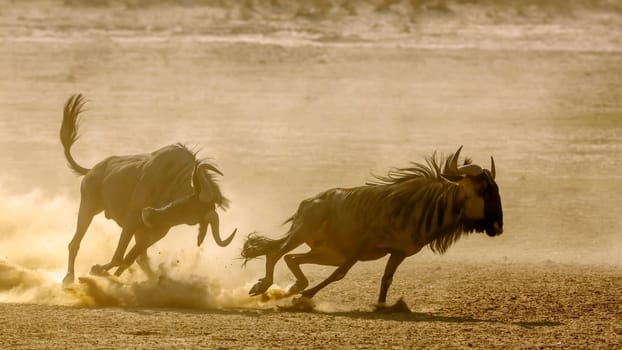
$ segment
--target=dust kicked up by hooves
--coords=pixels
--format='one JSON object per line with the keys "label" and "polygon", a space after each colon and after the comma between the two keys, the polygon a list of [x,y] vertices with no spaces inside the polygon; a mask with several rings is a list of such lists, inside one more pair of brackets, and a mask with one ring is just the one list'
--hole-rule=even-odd
{"label": "dust kicked up by hooves", "polygon": [[[160,256],[154,253],[154,262],[158,263],[156,277],[150,279],[137,270],[131,269],[118,278],[113,276],[99,277],[86,275],[76,276],[75,283],[65,288],[60,282],[65,274],[63,263],[66,258],[66,241],[58,238],[63,227],[71,227],[73,222],[63,214],[70,205],[65,197],[47,198],[38,190],[22,196],[5,195],[5,200],[0,206],[0,231],[2,235],[0,242],[4,252],[0,261],[0,302],[93,307],[138,307],[212,309],[237,308],[276,309],[277,301],[286,303],[287,294],[276,286],[265,296],[252,297],[247,294],[255,278],[241,273],[232,274],[229,269],[225,278],[221,268],[209,270],[208,259],[213,262],[217,253],[210,252],[209,257],[200,251],[184,252],[181,242],[167,241],[170,256],[183,257],[184,264],[177,264],[174,258]],[[83,248],[90,253],[84,256],[83,266],[109,259],[105,252],[112,251],[111,236],[106,233],[112,230],[109,223],[104,221],[95,221],[93,225],[98,234],[93,234]],[[38,215],[34,218],[29,215],[35,207]],[[0,195],[6,194],[0,188]]]}
{"label": "dust kicked up by hooves", "polygon": [[226,288],[218,281],[202,276],[182,274],[178,277],[173,277],[165,270],[161,270],[157,277],[149,279],[137,275],[129,274],[120,278],[109,276],[98,277],[92,276],[81,277],[72,285],[65,287],[58,281],[58,275],[48,271],[27,269],[6,261],[0,261],[0,302],[35,303],[54,305],[70,305],[90,307],[97,306],[130,307],[153,307],[207,309],[232,308],[271,308],[270,301],[248,296],[247,291],[249,287],[245,285],[234,288]]}
{"label": "dust kicked up by hooves", "polygon": [[316,305],[308,299],[296,297],[278,286],[274,286],[263,295],[252,297],[247,294],[250,284],[232,288],[224,286],[217,280],[203,276],[183,274],[177,275],[161,269],[157,277],[148,279],[136,274],[129,274],[120,278],[113,276],[89,276],[79,277],[76,282],[68,286],[63,286],[58,280],[58,276],[48,271],[27,269],[0,259],[0,302],[34,303],[52,305],[60,305],[90,307],[136,307],[202,309],[231,309],[238,308],[271,309],[286,311],[335,311],[335,306],[327,303]]}

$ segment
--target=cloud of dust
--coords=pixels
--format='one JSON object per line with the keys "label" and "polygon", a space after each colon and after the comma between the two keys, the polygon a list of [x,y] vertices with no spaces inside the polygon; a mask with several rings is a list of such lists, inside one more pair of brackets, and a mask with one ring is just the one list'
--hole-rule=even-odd
{"label": "cloud of dust", "polygon": [[36,303],[60,305],[71,305],[75,303],[74,298],[64,292],[60,286],[48,272],[44,270],[30,270],[0,259],[0,302],[25,303]]}
{"label": "cloud of dust", "polygon": [[98,306],[131,307],[158,307],[204,309],[257,307],[262,308],[273,307],[270,300],[247,296],[248,286],[244,285],[237,288],[226,288],[219,280],[203,276],[187,274],[180,271],[168,271],[161,268],[156,277],[147,279],[134,273],[127,274],[119,278],[112,276],[97,277],[93,276],[82,277],[71,286],[63,287],[50,272],[43,270],[33,270],[24,268],[6,261],[0,261],[0,302],[35,303],[54,305],[70,305],[92,307]]}
{"label": "cloud of dust", "polygon": [[[0,189],[0,197],[4,199],[0,203],[0,258],[27,268],[36,269],[44,269],[58,273],[66,267],[67,251],[67,245],[71,239],[74,232],[77,215],[78,201],[74,202],[63,196],[50,197],[45,195],[43,191],[36,189],[28,193],[16,195],[6,193]],[[94,220],[84,240],[77,260],[96,261],[100,262],[108,257],[115,236],[120,230],[113,224],[104,220]]]}
{"label": "cloud of dust", "polygon": [[[136,307],[159,308],[213,309],[242,308],[269,309],[288,309],[289,301],[280,301],[291,296],[282,288],[274,285],[264,296],[251,297],[246,293],[252,284],[246,284],[228,288],[220,279],[190,273],[168,266],[160,265],[155,278],[146,278],[135,271],[119,277],[111,276],[91,276],[79,277],[78,281],[72,285],[64,287],[57,280],[56,276],[45,270],[30,270],[6,261],[0,261],[0,302],[29,303],[91,307]],[[336,311],[333,305],[326,303],[307,307],[312,309],[325,312]]]}
{"label": "cloud of dust", "polygon": [[[79,201],[60,196],[50,197],[40,190],[34,190],[29,193],[16,195],[0,190],[0,194],[4,199],[0,204],[0,302],[33,303],[57,305],[135,307],[195,308],[202,309],[229,308],[275,308],[278,300],[277,294],[285,294],[279,286],[273,287],[269,298],[249,297],[248,291],[258,276],[263,273],[263,264],[253,264],[247,269],[242,268],[242,260],[237,257],[245,234],[239,233],[231,245],[225,249],[217,247],[209,237],[201,247],[196,247],[197,227],[186,226],[173,228],[167,237],[150,249],[150,264],[156,273],[154,277],[149,278],[135,265],[119,277],[109,276],[99,277],[87,275],[92,264],[107,262],[111,257],[119,237],[120,227],[100,215],[96,217],[84,238],[76,260],[76,283],[66,288],[61,285],[67,262],[67,245],[73,235]],[[234,215],[222,214],[224,226],[237,222]]]}

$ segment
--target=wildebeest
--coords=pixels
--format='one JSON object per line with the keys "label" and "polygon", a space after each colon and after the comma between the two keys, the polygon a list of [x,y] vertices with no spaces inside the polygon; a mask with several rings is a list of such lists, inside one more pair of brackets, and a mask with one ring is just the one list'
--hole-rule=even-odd
{"label": "wildebeest", "polygon": [[[81,93],[70,97],[65,104],[60,133],[60,138],[69,167],[76,173],[84,177],[81,184],[81,198],[75,235],[69,244],[68,271],[62,283],[67,284],[74,281],[74,263],[82,240],[94,216],[103,211],[107,219],[113,219],[122,229],[118,245],[110,262],[102,266],[98,265],[93,266],[91,273],[102,273],[114,267],[118,267],[114,274],[119,275],[138,258],[138,264],[146,273],[151,273],[147,259],[147,248],[163,238],[172,226],[180,224],[200,224],[199,229],[198,246],[202,243],[207,230],[207,225],[211,225],[214,239],[219,246],[227,246],[233,238],[235,231],[225,240],[220,239],[219,226],[219,218],[215,208],[227,208],[228,202],[214,180],[212,173],[223,175],[214,165],[197,159],[196,154],[181,144],[169,145],[148,154],[117,156],[108,157],[89,169],[77,164],[71,153],[71,148],[78,138],[79,120],[85,101]],[[150,214],[158,210],[149,208],[166,206],[176,208],[167,215],[152,222]],[[135,244],[126,255],[124,254],[133,236],[135,240]]]}
{"label": "wildebeest", "polygon": [[[376,181],[354,188],[334,188],[302,201],[297,211],[287,222],[291,222],[291,228],[282,239],[270,239],[253,233],[246,238],[241,255],[246,261],[261,256],[266,256],[266,274],[251,288],[249,295],[263,294],[273,283],[273,273],[276,262],[285,254],[305,243],[312,249],[306,253],[284,255],[284,261],[297,279],[288,291],[293,294],[301,292],[302,297],[311,298],[326,285],[343,278],[351,267],[358,261],[375,260],[390,254],[381,282],[378,307],[384,307],[387,293],[395,271],[405,258],[415,254],[427,245],[436,253],[443,253],[463,235],[473,232],[485,232],[492,237],[503,233],[503,218],[500,194],[495,179],[494,160],[491,156],[491,170],[483,169],[466,158],[462,166],[457,166],[461,148],[446,158],[438,157],[435,152],[425,163],[412,163],[411,167],[394,169],[386,176],[376,176]],[[314,287],[307,289],[309,282],[300,268],[300,264],[313,264],[339,266],[329,277]]]}

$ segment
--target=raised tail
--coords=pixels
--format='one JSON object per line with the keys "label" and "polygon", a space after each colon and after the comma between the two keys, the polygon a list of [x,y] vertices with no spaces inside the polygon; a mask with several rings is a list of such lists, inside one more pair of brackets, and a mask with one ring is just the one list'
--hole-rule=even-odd
{"label": "raised tail", "polygon": [[66,159],[71,170],[80,175],[84,175],[91,169],[84,168],[76,162],[71,153],[71,146],[77,141],[79,137],[78,131],[80,119],[80,114],[84,105],[86,102],[82,94],[73,94],[67,101],[64,106],[63,117],[60,130],[60,138]]}
{"label": "raised tail", "polygon": [[266,255],[271,252],[279,248],[288,238],[288,235],[280,239],[271,239],[261,236],[254,233],[249,234],[244,243],[241,253],[242,258],[244,258],[244,263],[245,265],[248,261],[258,257]]}

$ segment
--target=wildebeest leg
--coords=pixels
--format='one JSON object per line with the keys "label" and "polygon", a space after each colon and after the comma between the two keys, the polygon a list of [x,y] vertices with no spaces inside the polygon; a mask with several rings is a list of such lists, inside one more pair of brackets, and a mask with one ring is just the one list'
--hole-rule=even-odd
{"label": "wildebeest leg", "polygon": [[293,254],[285,255],[284,259],[287,265],[296,278],[296,282],[289,288],[288,292],[294,294],[298,293],[306,288],[309,284],[308,280],[302,271],[300,267],[301,264],[311,264],[337,266],[341,265],[344,261],[344,257],[338,253],[320,249],[313,249],[305,254]]}
{"label": "wildebeest leg", "polygon": [[318,292],[326,286],[331,283],[337,281],[341,279],[346,275],[349,270],[359,259],[354,258],[350,258],[341,265],[326,279],[314,287],[306,290],[301,293],[302,297],[311,298]]}
{"label": "wildebeest leg", "polygon": [[392,283],[393,276],[397,268],[403,261],[407,257],[403,254],[399,253],[392,253],[389,258],[381,281],[381,285],[379,297],[378,301],[379,307],[385,304],[388,289]]}
{"label": "wildebeest leg", "polygon": [[291,235],[290,237],[280,248],[266,254],[266,274],[264,278],[259,279],[259,281],[253,286],[249,292],[250,295],[258,295],[263,293],[273,284],[274,270],[276,264],[279,259],[285,254],[303,244],[303,240],[296,235]]}
{"label": "wildebeest leg", "polygon": [[119,241],[111,262],[112,263],[120,264],[123,260],[126,251],[129,244],[134,233],[135,229],[132,225],[127,228],[123,228]]}
{"label": "wildebeest leg", "polygon": [[80,205],[75,234],[68,246],[69,253],[68,260],[68,268],[67,273],[63,280],[63,284],[66,285],[73,283],[75,275],[74,267],[75,265],[75,260],[82,240],[93,218],[100,210],[95,210],[83,202]]}
{"label": "wildebeest leg", "polygon": [[128,267],[132,265],[139,255],[145,254],[147,249],[165,236],[168,231],[169,230],[147,231],[137,231],[135,237],[136,242],[132,249],[128,252],[124,259],[122,264],[118,268],[115,272],[115,276],[120,276]]}
{"label": "wildebeest leg", "polygon": [[106,264],[102,265],[94,265],[91,269],[91,274],[96,275],[100,275],[104,274],[109,270],[114,267],[120,266],[123,262],[123,256],[132,237],[135,233],[135,230],[133,226],[123,227],[121,234],[117,247],[113,256],[110,262]]}
{"label": "wildebeest leg", "polygon": [[263,293],[272,285],[274,269],[276,262],[285,254],[301,245],[316,235],[320,234],[324,231],[326,223],[325,217],[326,217],[327,208],[324,202],[319,200],[306,200],[301,203],[297,212],[291,220],[293,220],[292,225],[288,234],[288,238],[281,246],[266,253],[266,275],[253,286],[249,292],[250,295],[258,295]]}

